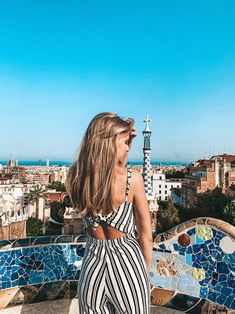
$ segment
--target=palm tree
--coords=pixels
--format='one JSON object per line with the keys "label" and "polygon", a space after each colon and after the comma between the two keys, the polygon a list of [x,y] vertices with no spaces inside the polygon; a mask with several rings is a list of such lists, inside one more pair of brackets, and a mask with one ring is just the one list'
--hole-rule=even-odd
{"label": "palm tree", "polygon": [[[47,198],[46,195],[47,189],[43,186],[39,184],[35,184],[30,190],[29,195],[29,203],[33,204],[36,203],[36,218],[40,219],[39,218],[39,199],[42,198],[45,200]],[[45,210],[43,210],[43,222],[45,225]]]}

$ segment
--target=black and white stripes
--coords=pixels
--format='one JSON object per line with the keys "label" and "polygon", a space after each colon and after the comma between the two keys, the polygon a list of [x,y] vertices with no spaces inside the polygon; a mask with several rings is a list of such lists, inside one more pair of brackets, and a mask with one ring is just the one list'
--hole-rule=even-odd
{"label": "black and white stripes", "polygon": [[133,314],[150,314],[150,289],[147,271],[145,261],[138,241],[135,236],[135,227],[133,209],[133,203],[127,202],[131,179],[131,169],[128,168],[127,184],[125,201],[116,209],[111,213],[104,216],[100,214],[96,217],[83,217],[85,227],[92,225],[95,230],[103,219],[109,225],[126,234],[121,238],[101,240],[91,237],[88,233],[88,239],[85,250],[78,285],[78,295],[80,314],[108,313]]}
{"label": "black and white stripes", "polygon": [[89,237],[87,243],[86,250],[84,254],[83,263],[80,275],[78,287],[78,293],[80,313],[85,314],[92,313],[109,313],[146,314],[150,314],[150,290],[148,277],[146,269],[146,265],[137,240],[132,234],[128,234],[123,237],[112,240],[101,240]]}

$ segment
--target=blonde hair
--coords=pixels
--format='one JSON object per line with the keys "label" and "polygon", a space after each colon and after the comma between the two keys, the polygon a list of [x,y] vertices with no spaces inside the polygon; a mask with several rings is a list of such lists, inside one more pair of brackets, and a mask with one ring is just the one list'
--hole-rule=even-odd
{"label": "blonde hair", "polygon": [[68,172],[66,183],[67,191],[70,197],[72,203],[75,208],[84,215],[92,215],[96,216],[99,212],[106,213],[111,212],[113,208],[112,187],[114,173],[113,173],[117,149],[116,148],[116,139],[119,134],[126,134],[130,133],[130,144],[135,135],[134,131],[134,120],[130,118],[125,120],[113,113],[105,112],[97,115],[93,118],[88,127],[83,138],[78,156]]}

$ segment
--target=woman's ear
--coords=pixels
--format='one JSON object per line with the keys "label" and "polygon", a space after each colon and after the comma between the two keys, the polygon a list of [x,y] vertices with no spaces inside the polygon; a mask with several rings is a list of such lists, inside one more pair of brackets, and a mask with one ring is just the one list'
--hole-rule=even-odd
{"label": "woman's ear", "polygon": [[130,132],[130,137],[134,138],[135,137],[137,136],[136,129],[134,126],[133,127]]}
{"label": "woman's ear", "polygon": [[129,145],[130,146],[134,137],[136,137],[137,133],[136,135],[136,129],[133,125],[133,127],[130,132]]}

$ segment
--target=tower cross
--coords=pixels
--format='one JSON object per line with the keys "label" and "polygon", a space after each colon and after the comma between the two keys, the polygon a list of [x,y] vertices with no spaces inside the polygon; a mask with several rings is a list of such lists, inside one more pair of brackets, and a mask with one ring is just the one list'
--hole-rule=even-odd
{"label": "tower cross", "polygon": [[147,114],[146,117],[144,121],[142,121],[146,123],[145,131],[151,131],[149,127],[149,122],[151,122],[151,120]]}

